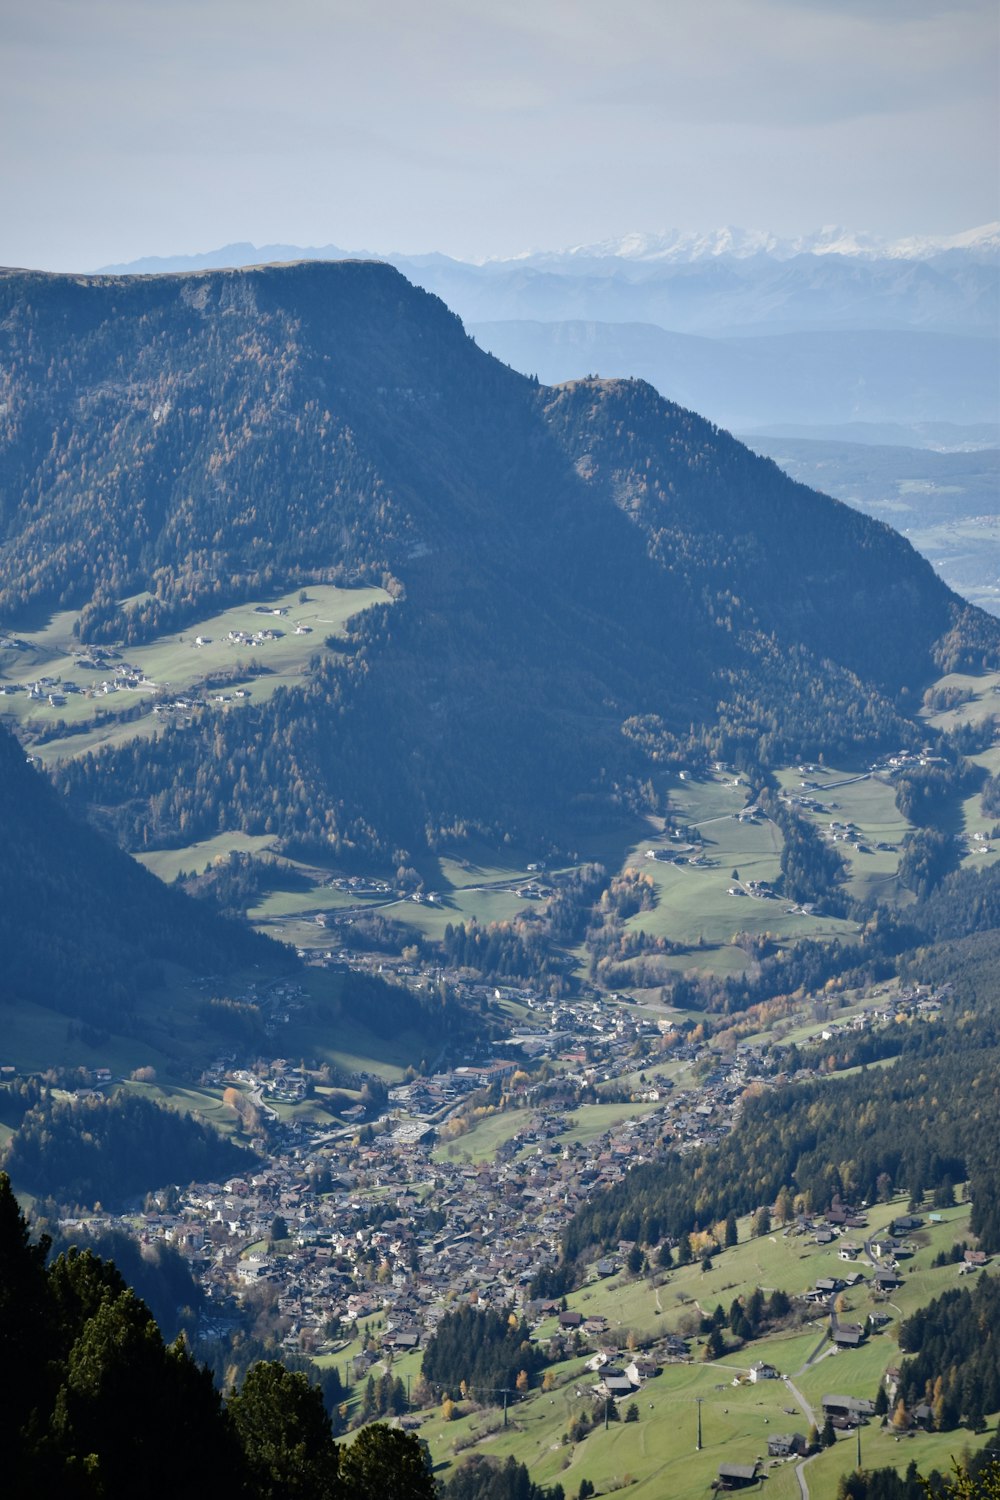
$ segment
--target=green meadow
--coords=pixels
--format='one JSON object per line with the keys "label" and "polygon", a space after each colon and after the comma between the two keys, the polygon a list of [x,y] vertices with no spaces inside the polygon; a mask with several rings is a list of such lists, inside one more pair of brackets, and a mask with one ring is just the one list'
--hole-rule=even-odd
{"label": "green meadow", "polygon": [[[527,1463],[536,1482],[561,1484],[572,1495],[586,1476],[602,1495],[623,1487],[644,1500],[690,1500],[705,1494],[721,1463],[765,1462],[769,1494],[795,1500],[800,1494],[793,1461],[767,1459],[767,1439],[776,1432],[807,1431],[827,1392],[873,1397],[886,1368],[900,1359],[895,1332],[899,1319],[958,1282],[956,1265],[930,1269],[933,1254],[967,1232],[968,1208],[961,1206],[941,1212],[942,1221],[917,1232],[915,1258],[904,1263],[905,1284],[892,1302],[878,1305],[893,1320],[859,1350],[835,1354],[825,1337],[829,1322],[821,1310],[805,1312],[805,1324],[759,1339],[709,1364],[700,1337],[693,1338],[693,1362],[668,1365],[635,1396],[639,1421],[599,1426],[576,1444],[566,1440],[574,1419],[593,1404],[589,1391],[596,1379],[580,1356],[553,1367],[555,1389],[535,1392],[511,1406],[506,1429],[498,1409],[465,1410],[450,1422],[436,1409],[419,1428],[441,1473],[448,1474],[467,1452],[482,1452]],[[810,1288],[818,1277],[851,1270],[830,1248],[815,1245],[811,1237],[776,1234],[750,1240],[748,1218],[739,1220],[740,1244],[718,1255],[709,1273],[697,1262],[654,1278],[618,1276],[589,1282],[568,1297],[569,1306],[587,1316],[600,1313],[609,1323],[608,1342],[622,1344],[630,1331],[638,1344],[669,1331],[686,1332],[719,1303],[727,1309],[734,1298],[780,1286],[790,1294]],[[963,1431],[899,1439],[873,1423],[861,1431],[864,1466],[891,1465],[902,1471],[913,1458],[925,1469],[948,1466],[949,1457],[977,1441]],[[807,1461],[805,1476],[813,1500],[832,1500],[840,1474],[855,1467],[856,1437],[841,1434],[834,1448]],[[766,1360],[791,1379],[806,1406],[784,1381],[748,1382],[746,1374],[756,1360]],[[877,1307],[866,1290],[847,1292],[845,1317],[860,1321]],[[871,1209],[869,1234],[883,1228],[906,1207],[904,1198]],[[548,1319],[536,1331],[541,1340],[556,1332],[556,1319]],[[703,1448],[696,1451],[698,1398],[701,1403]]]}
{"label": "green meadow", "polygon": [[[698,831],[703,842],[699,847],[661,836],[649,836],[633,845],[624,862],[652,877],[657,895],[654,909],[630,917],[627,927],[686,945],[685,952],[671,956],[667,966],[682,971],[695,970],[725,974],[741,972],[746,962],[743,952],[731,944],[736,933],[770,933],[782,938],[832,936],[855,932],[855,925],[840,919],[792,912],[787,901],[758,898],[748,893],[749,882],[773,882],[779,877],[782,840],[779,829],[768,819],[738,820],[747,803],[748,789],[744,780],[717,770],[700,779],[681,780],[671,790],[671,805],[676,821]],[[648,851],[678,854],[683,862],[673,863],[646,856]]]}
{"label": "green meadow", "polygon": [[[151,707],[154,698],[193,694],[209,709],[237,709],[249,701],[264,702],[278,687],[302,683],[311,657],[326,650],[325,638],[342,633],[348,618],[375,604],[392,602],[382,588],[343,589],[325,583],[307,586],[303,603],[297,589],[273,599],[248,601],[194,622],[147,645],[121,647],[114,660],[87,667],[79,664],[88,655],[72,633],[79,616],[71,611],[58,612],[42,629],[16,633],[26,649],[0,649],[0,684],[26,685],[45,675],[61,684],[74,683],[80,691],[67,693],[65,704],[54,706],[30,699],[24,691],[2,698],[2,712],[37,733],[61,720],[68,726],[84,724],[99,713],[112,715],[109,721],[37,748],[46,764],[114,742],[157,732],[157,718],[146,711],[140,719],[122,719],[127,710]],[[148,678],[149,686],[87,697],[124,662]],[[279,638],[241,646],[226,638],[233,632],[255,633],[269,628],[281,633]],[[224,688],[204,689],[205,680],[222,674],[233,675]],[[233,698],[236,688],[248,694],[244,699]],[[282,613],[257,613],[259,607]]]}

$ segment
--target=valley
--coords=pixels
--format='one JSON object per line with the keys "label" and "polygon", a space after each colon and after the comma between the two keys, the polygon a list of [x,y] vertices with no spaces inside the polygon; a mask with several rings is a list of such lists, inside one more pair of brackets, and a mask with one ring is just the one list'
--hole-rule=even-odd
{"label": "valley", "polygon": [[[805,485],[640,381],[590,377],[547,388],[478,350],[449,309],[384,265],[346,262],[158,278],[0,276],[9,398],[0,414],[11,479],[0,493],[0,816],[20,859],[0,866],[1,1152],[17,1193],[63,1242],[142,1246],[187,1278],[185,1330],[219,1383],[239,1384],[260,1359],[281,1358],[320,1382],[337,1437],[388,1416],[424,1437],[443,1478],[479,1453],[526,1462],[536,1484],[658,1497],[667,1468],[678,1497],[765,1471],[773,1492],[826,1500],[855,1461],[856,1433],[824,1423],[824,1395],[872,1402],[904,1354],[899,1325],[946,1289],[993,1281],[996,1119],[1000,624],[958,595],[889,527]],[[969,1348],[934,1372],[948,1396],[929,1425],[913,1389],[862,1431],[866,1462],[935,1464],[1000,1416],[974,1397]],[[505,1368],[447,1340],[471,1307],[476,1331],[527,1329]],[[769,1441],[816,1425],[819,1451],[790,1462]],[[887,1251],[870,1249],[909,1208],[921,1222]],[[118,1151],[125,1130],[147,1154]]]}
{"label": "valley", "polygon": [[745,439],[755,451],[768,455],[795,479],[811,484],[888,523],[908,537],[953,589],[991,613],[1000,613],[1000,521],[997,502],[1000,495],[1000,451],[980,444],[964,452],[961,427],[940,439],[955,446],[953,452],[857,441],[752,434]]}

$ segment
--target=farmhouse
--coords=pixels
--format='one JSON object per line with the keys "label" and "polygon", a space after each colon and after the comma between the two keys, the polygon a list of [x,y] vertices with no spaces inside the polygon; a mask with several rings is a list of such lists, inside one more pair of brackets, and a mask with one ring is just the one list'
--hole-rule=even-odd
{"label": "farmhouse", "polygon": [[741,1465],[727,1463],[719,1465],[717,1485],[720,1490],[729,1491],[747,1488],[755,1484],[758,1478],[758,1463],[747,1465]]}
{"label": "farmhouse", "polygon": [[850,1428],[864,1424],[874,1412],[874,1403],[870,1400],[844,1395],[830,1394],[822,1396],[822,1409],[825,1417],[829,1417],[833,1427]]}
{"label": "farmhouse", "polygon": [[835,1346],[840,1349],[855,1348],[859,1347],[865,1336],[864,1329],[861,1325],[844,1323],[838,1323],[832,1333],[832,1340]]}
{"label": "farmhouse", "polygon": [[808,1445],[804,1436],[799,1433],[792,1434],[776,1434],[768,1439],[768,1456],[777,1457],[785,1458],[794,1455],[804,1455],[808,1450]]}

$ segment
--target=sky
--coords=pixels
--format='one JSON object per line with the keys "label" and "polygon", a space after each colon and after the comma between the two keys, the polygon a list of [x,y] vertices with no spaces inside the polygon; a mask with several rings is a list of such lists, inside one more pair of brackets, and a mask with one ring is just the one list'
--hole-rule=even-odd
{"label": "sky", "polygon": [[203,252],[236,241],[408,253],[440,250],[466,259],[588,243],[636,231],[707,230],[730,224],[792,236],[835,223],[889,237],[954,233],[1000,218],[1000,7],[992,0],[122,0],[1,0],[0,264],[83,271],[144,256]]}

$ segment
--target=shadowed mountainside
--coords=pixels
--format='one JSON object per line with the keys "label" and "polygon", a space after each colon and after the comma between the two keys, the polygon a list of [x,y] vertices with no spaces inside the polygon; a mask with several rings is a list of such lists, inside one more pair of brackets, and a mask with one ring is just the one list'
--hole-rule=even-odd
{"label": "shadowed mountainside", "polygon": [[58,776],[64,791],[107,812],[125,843],[185,841],[231,825],[337,850],[357,845],[395,857],[461,827],[564,842],[657,797],[647,780],[663,763],[699,752],[764,759],[833,744],[849,753],[907,738],[906,697],[944,665],[996,659],[998,625],[962,603],[895,532],[786,478],[774,465],[637,380],[542,387],[479,350],[445,306],[384,265],[345,261],[159,277],[64,277],[14,272],[0,278],[5,478],[0,498],[0,616],[8,626],[43,608],[77,607],[84,639],[139,641],[184,624],[205,607],[312,580],[385,582],[397,601],[358,618],[346,653],[317,660],[310,682],[261,704],[71,762]]}

